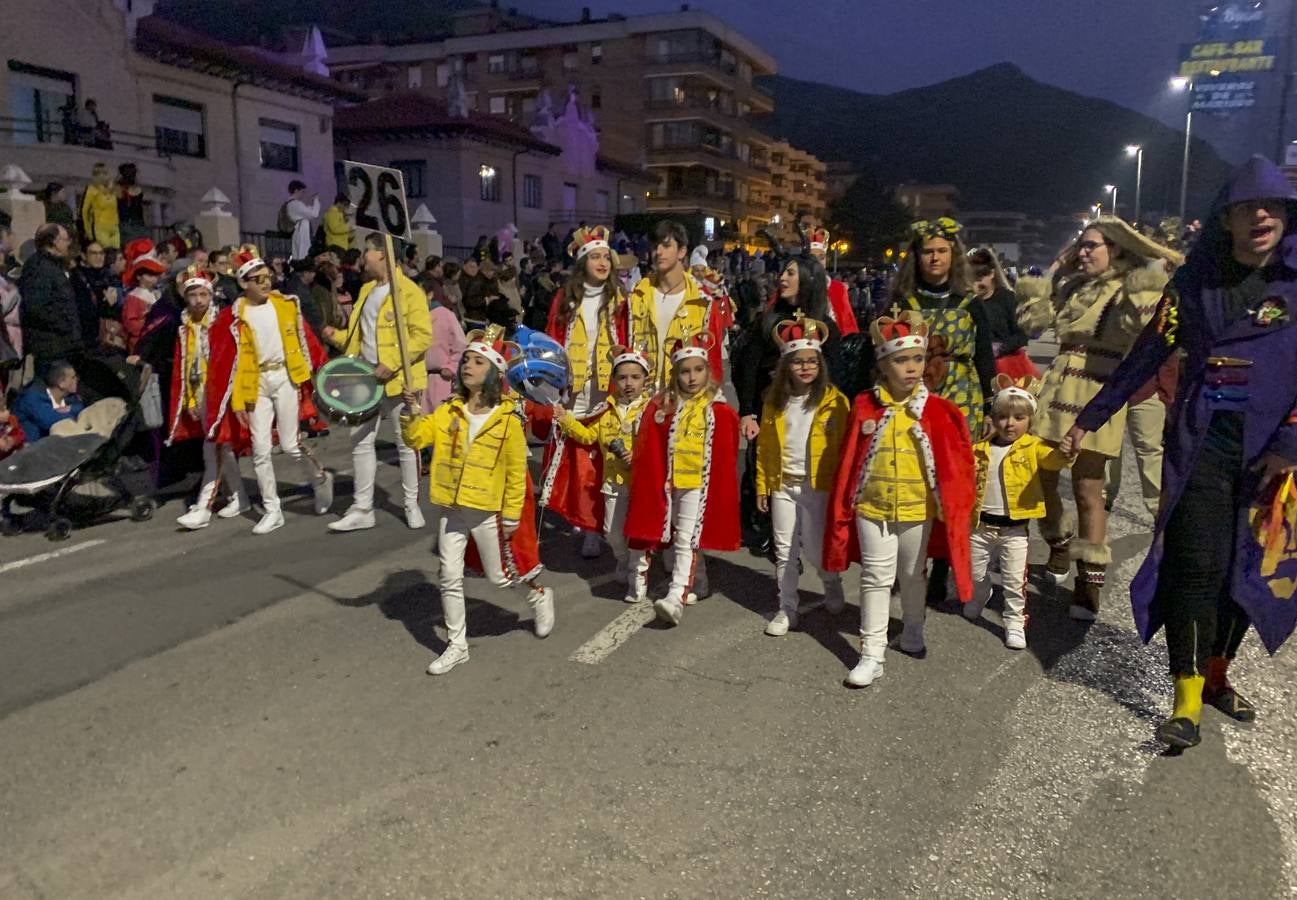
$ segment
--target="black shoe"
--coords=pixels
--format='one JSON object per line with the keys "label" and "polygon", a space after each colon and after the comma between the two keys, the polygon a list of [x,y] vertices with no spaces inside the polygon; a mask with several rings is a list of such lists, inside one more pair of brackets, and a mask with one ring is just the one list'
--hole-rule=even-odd
{"label": "black shoe", "polygon": [[1186,749],[1200,744],[1200,735],[1199,726],[1185,717],[1168,718],[1159,725],[1156,731],[1157,738],[1171,747],[1179,749]]}
{"label": "black shoe", "polygon": [[1212,706],[1233,720],[1241,722],[1250,722],[1255,720],[1256,714],[1255,706],[1242,696],[1231,686],[1227,684],[1223,689],[1215,692],[1204,690],[1203,695],[1203,701]]}

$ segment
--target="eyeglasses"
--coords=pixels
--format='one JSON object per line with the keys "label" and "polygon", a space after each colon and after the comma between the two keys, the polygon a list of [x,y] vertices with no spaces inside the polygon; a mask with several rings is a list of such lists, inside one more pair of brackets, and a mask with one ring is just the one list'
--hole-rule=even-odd
{"label": "eyeglasses", "polygon": [[1077,245],[1079,253],[1092,253],[1100,247],[1111,246],[1111,241],[1103,240],[1105,241],[1085,241],[1081,242]]}
{"label": "eyeglasses", "polygon": [[246,279],[252,283],[265,284],[270,284],[272,281],[271,275],[264,273],[250,276]]}
{"label": "eyeglasses", "polygon": [[793,359],[789,361],[790,367],[799,368],[817,368],[821,365],[818,359]]}

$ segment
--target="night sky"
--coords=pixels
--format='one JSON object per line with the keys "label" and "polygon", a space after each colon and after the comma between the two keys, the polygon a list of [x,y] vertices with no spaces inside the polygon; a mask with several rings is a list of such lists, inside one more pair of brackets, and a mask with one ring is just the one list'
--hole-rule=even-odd
{"label": "night sky", "polygon": [[[1200,0],[817,0],[692,0],[691,8],[711,11],[756,41],[776,58],[781,74],[873,93],[887,93],[937,82],[999,62],[1012,61],[1036,79],[1089,95],[1108,99],[1182,128],[1186,97],[1168,92],[1167,80],[1175,72],[1180,45],[1195,40]],[[598,18],[614,10],[630,15],[679,9],[671,0],[501,0],[501,6],[514,6],[527,13],[559,19],[577,19],[584,5]],[[1211,139],[1228,158],[1259,149],[1272,153],[1269,140],[1257,149],[1246,135],[1249,119],[1266,117],[1263,110],[1230,122],[1202,123],[1201,136]],[[1271,19],[1281,19],[1287,3],[1271,0]]]}

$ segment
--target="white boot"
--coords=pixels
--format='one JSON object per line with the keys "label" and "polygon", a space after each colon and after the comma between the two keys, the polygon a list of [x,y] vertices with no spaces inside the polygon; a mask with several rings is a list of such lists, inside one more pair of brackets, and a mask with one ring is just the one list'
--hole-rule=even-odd
{"label": "white boot", "polygon": [[331,523],[327,526],[330,531],[337,532],[348,532],[367,529],[375,527],[375,517],[372,510],[363,510],[352,506],[340,519]]}
{"label": "white boot", "polygon": [[405,506],[405,516],[408,527],[413,530],[418,530],[424,528],[426,523],[421,511],[417,503]]}
{"label": "white boot", "polygon": [[176,523],[187,530],[196,530],[206,527],[211,521],[212,513],[206,506],[194,505],[184,514],[177,518]]}
{"label": "white boot", "polygon": [[323,515],[327,513],[332,505],[334,497],[334,477],[332,472],[325,470],[321,479],[313,484],[314,504],[314,510],[317,515]]}
{"label": "white boot", "polygon": [[426,670],[428,675],[444,675],[456,666],[469,660],[469,651],[464,649],[451,645],[433,660]]}
{"label": "white boot", "polygon": [[281,512],[276,511],[274,512],[266,512],[253,529],[252,532],[257,535],[264,535],[283,527],[285,521]]}
{"label": "white boot", "polygon": [[251,509],[251,505],[246,496],[241,493],[228,500],[227,504],[217,513],[218,518],[227,519],[237,517],[247,512]]}
{"label": "white boot", "polygon": [[862,654],[860,660],[847,676],[845,682],[849,687],[867,687],[883,675],[883,664],[881,660]]}
{"label": "white boot", "polygon": [[554,593],[552,588],[546,587],[531,590],[527,599],[534,611],[534,632],[538,638],[545,638],[552,632],[555,622]]}
{"label": "white boot", "polygon": [[1005,645],[1007,649],[1016,650],[1023,650],[1026,648],[1025,625],[1023,622],[1005,622]]}
{"label": "white boot", "polygon": [[764,633],[770,636],[781,636],[786,635],[788,631],[797,628],[798,613],[779,610],[766,626]]}
{"label": "white boot", "polygon": [[669,596],[655,601],[653,605],[657,613],[658,618],[673,625],[678,625],[682,618],[684,609],[682,604],[677,600]]}

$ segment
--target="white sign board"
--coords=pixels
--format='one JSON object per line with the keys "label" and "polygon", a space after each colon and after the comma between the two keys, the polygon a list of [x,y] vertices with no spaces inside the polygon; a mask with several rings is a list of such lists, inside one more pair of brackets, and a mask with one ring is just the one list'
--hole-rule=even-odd
{"label": "white sign board", "polygon": [[401,170],[351,161],[343,161],[345,183],[355,210],[355,224],[357,229],[375,232],[411,241],[410,218]]}

